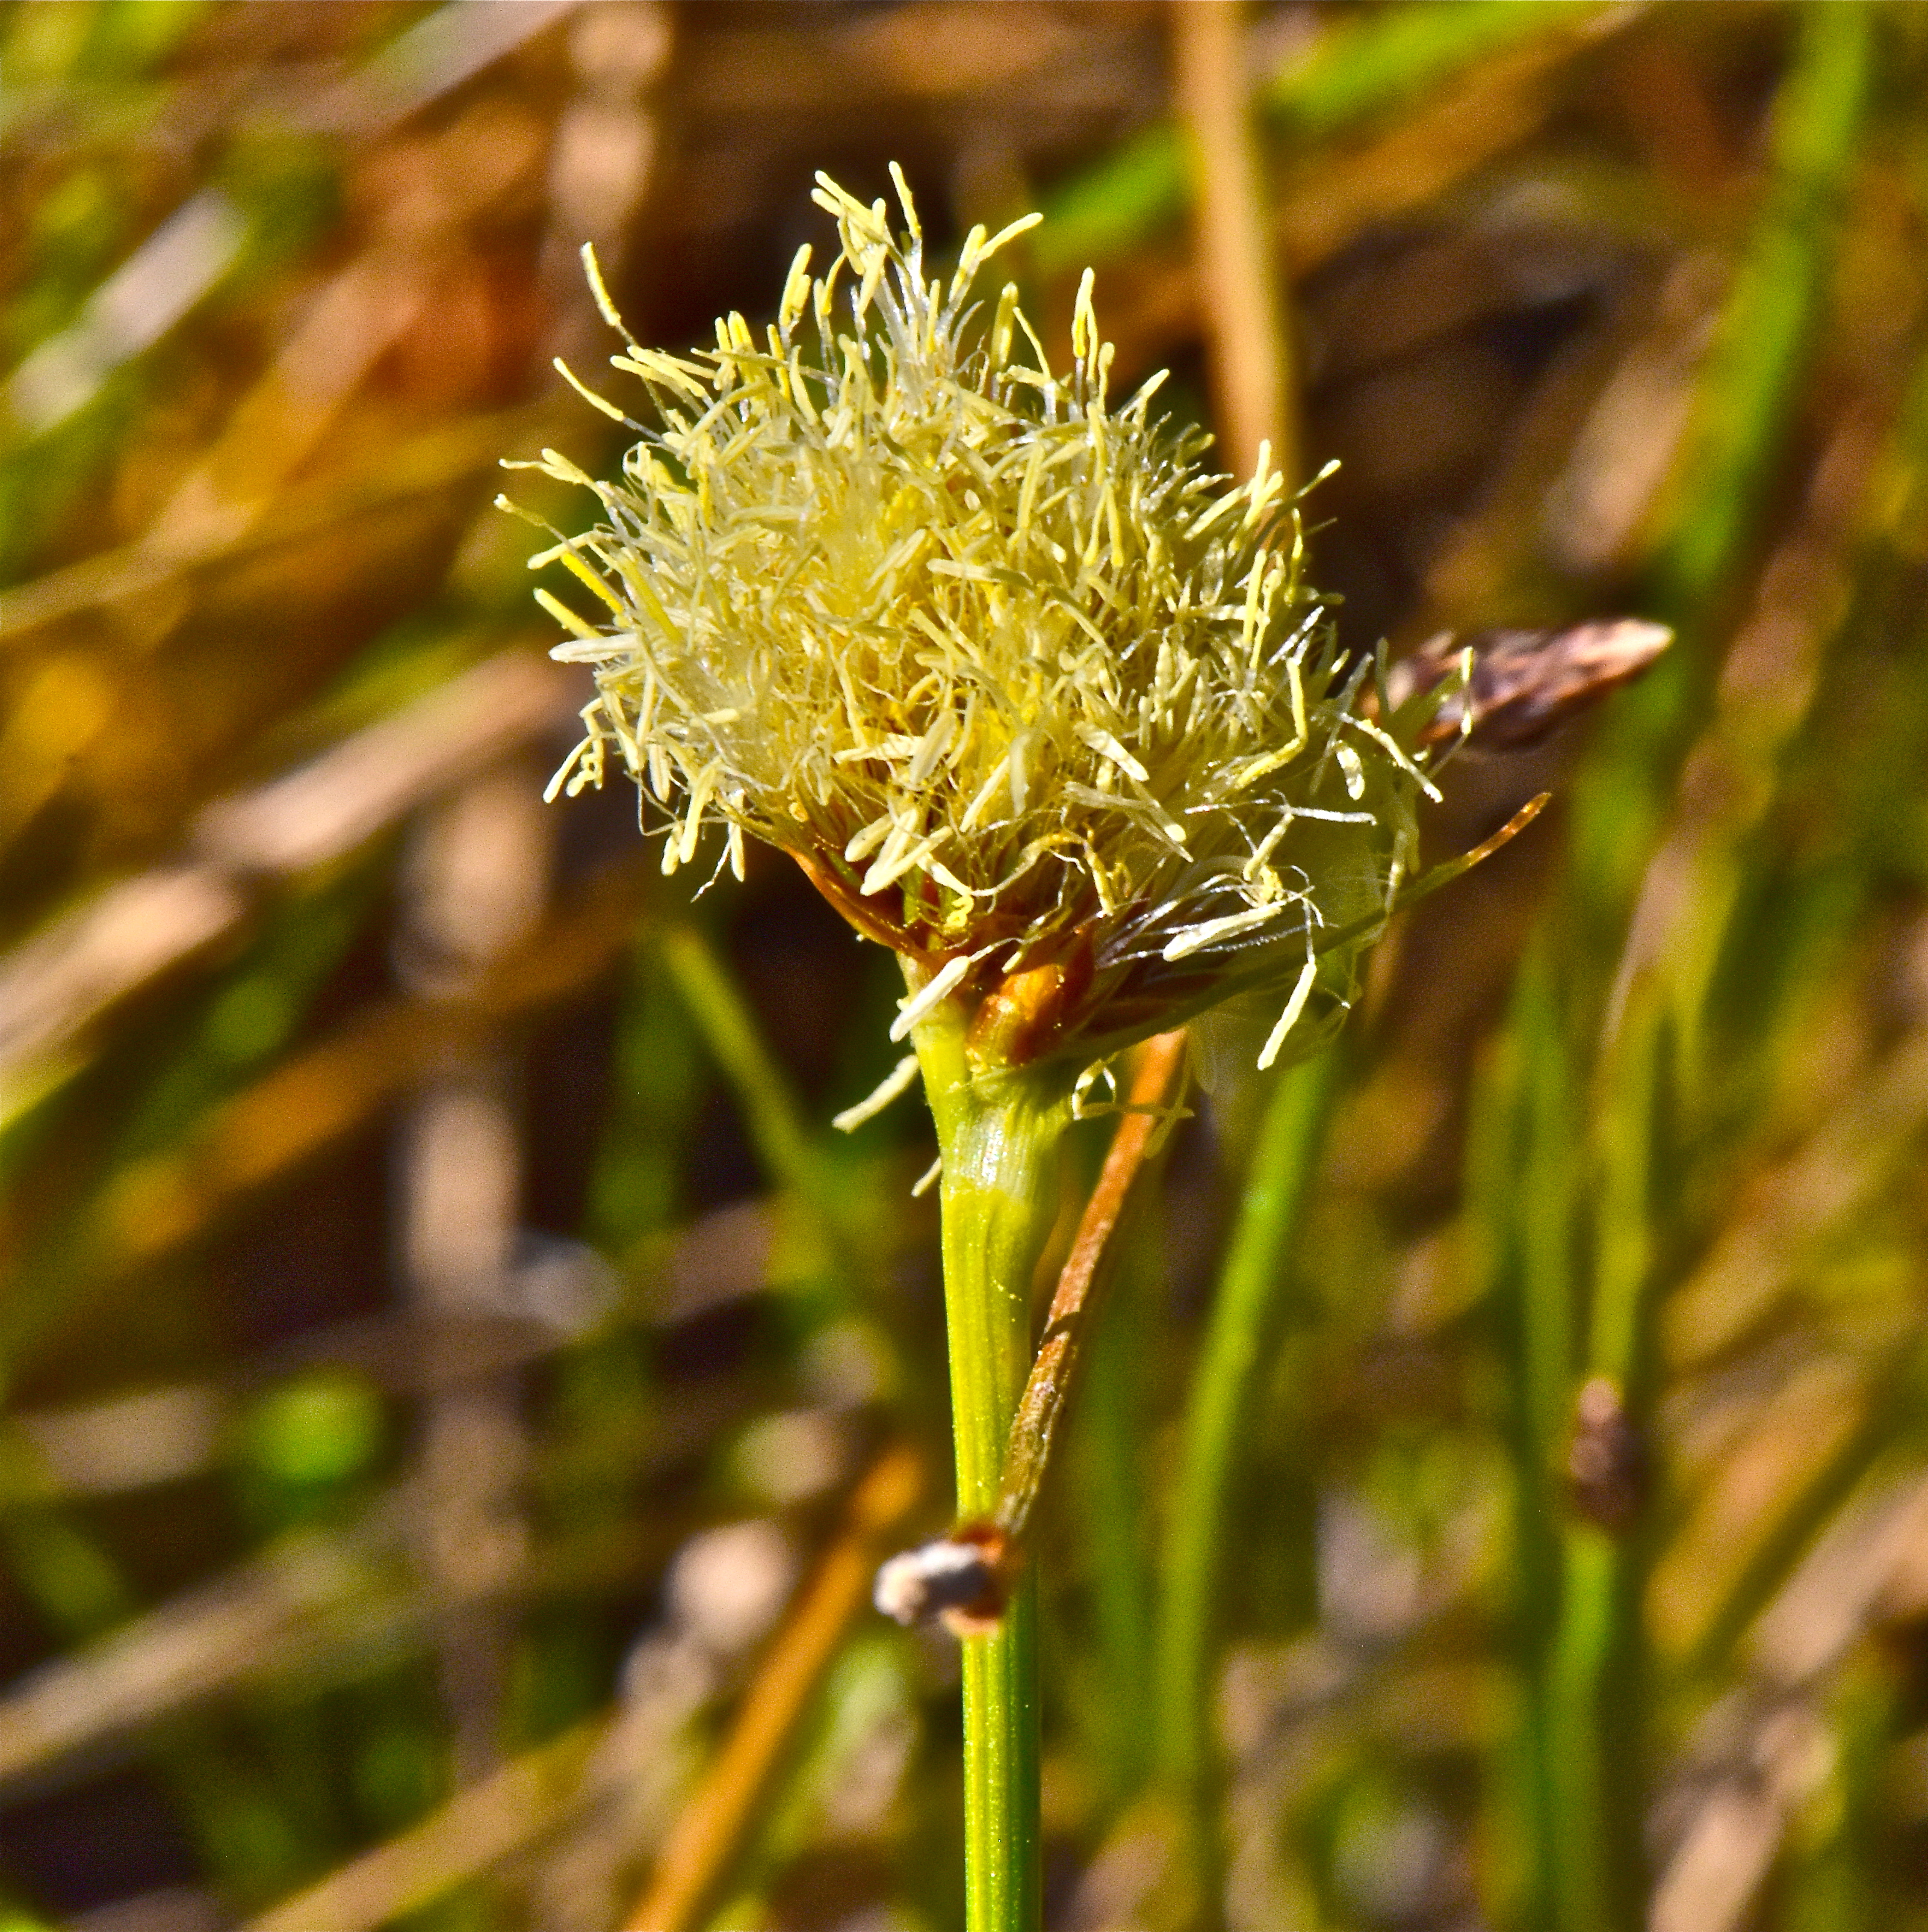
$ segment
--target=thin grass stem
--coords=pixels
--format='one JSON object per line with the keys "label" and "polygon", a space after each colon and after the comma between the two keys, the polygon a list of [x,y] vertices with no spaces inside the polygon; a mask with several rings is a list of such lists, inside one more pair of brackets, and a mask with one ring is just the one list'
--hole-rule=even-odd
{"label": "thin grass stem", "polygon": [[704,934],[692,926],[680,925],[664,932],[659,942],[664,964],[742,1111],[756,1154],[773,1182],[805,1199],[820,1202],[823,1174],[788,1078],[771,1054],[728,968]]}
{"label": "thin grass stem", "polygon": [[1512,1765],[1519,1819],[1496,1844],[1502,1889],[1518,1900],[1512,1919],[1541,1929],[1554,1923],[1558,1886],[1552,1824],[1560,1801],[1551,1726],[1552,1653],[1559,1625],[1565,1514],[1557,1474],[1572,1413],[1577,1352],[1577,1118],[1569,1051],[1551,962],[1542,944],[1524,963],[1488,1099],[1468,1140],[1467,1211],[1487,1244],[1513,1376],[1512,1428],[1518,1478],[1515,1496],[1513,1602],[1524,1689]]}
{"label": "thin grass stem", "polygon": [[1263,1116],[1245,1194],[1218,1283],[1185,1420],[1179,1472],[1170,1506],[1160,1609],[1156,1704],[1163,1772],[1187,1810],[1194,1858],[1203,1876],[1216,1865],[1209,1821],[1213,1770],[1210,1720],[1212,1675],[1227,1559],[1232,1492],[1256,1388],[1280,1312],[1285,1257],[1299,1225],[1335,1085],[1336,1056],[1328,1052],[1288,1072],[1276,1082]]}
{"label": "thin grass stem", "polygon": [[[1567,1453],[1572,1508],[1563,1537],[1560,1621],[1548,1664],[1546,1731],[1556,1921],[1562,1932],[1632,1932],[1644,1922],[1641,1826],[1647,1812],[1644,1728],[1645,1666],[1640,1606],[1649,1552],[1642,1520],[1642,1456],[1651,1351],[1656,1129],[1668,1034],[1655,987],[1645,980],[1637,986],[1601,1070],[1593,1298],[1586,1348],[1587,1380],[1576,1399],[1575,1446]],[[1599,1446],[1597,1466],[1583,1470],[1577,1451],[1578,1434],[1591,1428]]]}

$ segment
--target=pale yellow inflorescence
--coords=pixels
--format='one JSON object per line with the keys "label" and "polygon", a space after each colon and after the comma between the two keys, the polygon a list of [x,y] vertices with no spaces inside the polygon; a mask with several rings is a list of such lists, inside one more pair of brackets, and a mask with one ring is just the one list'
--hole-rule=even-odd
{"label": "pale yellow inflorescence", "polygon": [[969,299],[984,263],[1038,218],[967,238],[953,272],[927,280],[915,207],[896,170],[905,232],[821,176],[816,201],[836,220],[841,253],[818,280],[802,250],[762,341],[737,314],[718,324],[716,350],[679,357],[629,343],[614,366],[642,380],[653,406],[614,483],[597,482],[551,451],[537,467],[597,493],[606,520],[533,560],[567,567],[606,607],[599,627],[538,592],[573,638],[554,655],[595,667],[586,736],[551,789],[601,784],[611,756],[666,811],[665,872],[694,860],[706,824],[719,822],[739,875],[746,832],[791,851],[851,922],[911,958],[919,1005],[1044,964],[1064,964],[1080,989],[1050,1045],[1092,1058],[1251,987],[1277,985],[1287,1002],[1266,1058],[1300,1024],[1344,1004],[1356,955],[1382,928],[1416,848],[1416,799],[1431,788],[1412,738],[1443,692],[1383,722],[1362,699],[1375,667],[1344,663],[1303,572],[1302,532],[1284,480],[1267,466],[1234,488],[1197,467],[1203,436],[1173,433],[1149,414],[1159,377],[1114,410],[1087,275],[1078,296],[1069,375],[1056,376],[1010,285],[991,305]]}

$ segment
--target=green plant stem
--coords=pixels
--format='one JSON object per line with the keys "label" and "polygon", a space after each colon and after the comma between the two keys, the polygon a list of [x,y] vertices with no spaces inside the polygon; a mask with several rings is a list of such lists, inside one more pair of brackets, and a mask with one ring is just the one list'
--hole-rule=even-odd
{"label": "green plant stem", "polygon": [[[996,1509],[1006,1439],[1030,1364],[1032,1280],[1055,1218],[1056,1154],[1069,1115],[1069,1078],[1060,1069],[974,1066],[961,1010],[947,1004],[919,1024],[913,1035],[942,1155],[941,1232],[959,1517],[966,1522],[989,1518]],[[969,1932],[1035,1932],[1042,1916],[1038,1816],[1039,1718],[1035,1586],[1028,1574],[1014,1587],[996,1631],[962,1641],[967,1923]]]}
{"label": "green plant stem", "polygon": [[1557,1832],[1569,1767],[1554,1748],[1551,1716],[1568,1525],[1559,1474],[1571,1424],[1578,1354],[1576,1209],[1580,1117],[1557,985],[1546,947],[1537,946],[1524,962],[1495,1079],[1496,1094],[1468,1149],[1468,1207],[1491,1245],[1495,1288],[1502,1301],[1514,1375],[1514,1445],[1518,1469],[1513,1565],[1516,1627],[1527,1688],[1514,1743],[1521,1824],[1503,1835],[1506,1880],[1521,1899],[1515,1922],[1541,1929],[1555,1924],[1562,1851]]}
{"label": "green plant stem", "polygon": [[1180,1470],[1168,1517],[1157,1653],[1158,1728],[1164,1774],[1187,1810],[1194,1862],[1204,1880],[1215,1863],[1209,1823],[1212,1771],[1210,1716],[1212,1667],[1219,1624],[1231,1491],[1256,1386],[1275,1330],[1287,1250],[1298,1225],[1334,1089],[1336,1056],[1329,1052],[1279,1077],[1266,1108],[1236,1226],[1218,1286],[1185,1418]]}
{"label": "green plant stem", "polygon": [[[1641,1826],[1646,1808],[1644,1737],[1644,1668],[1640,1609],[1650,1547],[1643,1520],[1607,1528],[1573,1515],[1563,1531],[1560,1620],[1548,1661],[1546,1728],[1556,1918],[1560,1932],[1634,1932],[1644,1921]],[[1596,1120],[1598,1136],[1593,1302],[1587,1341],[1586,1373],[1614,1385],[1636,1441],[1643,1439],[1650,1397],[1657,1118],[1662,1097],[1668,1039],[1655,987],[1644,979],[1632,989],[1620,1030],[1604,1061]]]}
{"label": "green plant stem", "polygon": [[1608,1817],[1613,1774],[1607,1761],[1601,1706],[1603,1690],[1615,1653],[1624,1582],[1622,1552],[1612,1538],[1593,1525],[1576,1522],[1566,1530],[1561,1577],[1563,1612],[1547,1669],[1546,1775],[1554,1922],[1560,1932],[1614,1932],[1629,1924],[1620,1906],[1628,1884],[1616,1867]]}

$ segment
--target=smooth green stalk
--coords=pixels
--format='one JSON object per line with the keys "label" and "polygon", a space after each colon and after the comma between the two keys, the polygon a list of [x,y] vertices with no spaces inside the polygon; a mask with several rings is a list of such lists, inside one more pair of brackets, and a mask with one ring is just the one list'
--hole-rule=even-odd
{"label": "smooth green stalk", "polygon": [[[1560,1620],[1548,1667],[1547,1731],[1557,1922],[1562,1932],[1633,1932],[1644,1921],[1641,1826],[1646,1811],[1641,1714],[1644,1690],[1640,1606],[1649,1549],[1638,1519],[1605,1527],[1575,1516],[1564,1531]],[[1655,1139],[1668,1039],[1654,986],[1637,983],[1604,1070],[1599,1122],[1599,1198],[1595,1219],[1593,1294],[1587,1346],[1587,1373],[1619,1390],[1634,1442],[1641,1439],[1647,1404],[1653,1279]]]}
{"label": "smooth green stalk", "polygon": [[1512,1764],[1521,1819],[1518,1827],[1494,1835],[1499,1887],[1518,1902],[1500,1917],[1539,1929],[1554,1924],[1560,1881],[1555,1822],[1563,1802],[1565,1767],[1554,1746],[1550,1712],[1564,1568],[1566,1520],[1558,1474],[1571,1423],[1578,1345],[1576,1226],[1579,1117],[1554,974],[1544,947],[1536,947],[1524,964],[1491,1089],[1470,1138],[1467,1172],[1469,1214],[1490,1246],[1493,1287],[1503,1310],[1513,1376],[1512,1428],[1517,1469],[1513,1598],[1527,1688]]}
{"label": "smooth green stalk", "polygon": [[665,932],[657,943],[659,957],[698,1036],[715,1062],[742,1117],[764,1176],[798,1212],[786,1225],[785,1262],[798,1275],[821,1281],[830,1300],[880,1313],[887,1299],[879,1292],[884,1263],[873,1190],[844,1159],[812,1136],[791,1083],[725,960],[707,936],[693,925],[679,924]]}
{"label": "smooth green stalk", "polygon": [[1601,1709],[1603,1690],[1615,1650],[1623,1580],[1621,1550],[1605,1530],[1582,1522],[1569,1526],[1565,1538],[1561,1584],[1563,1612],[1547,1672],[1546,1771],[1555,1923],[1560,1932],[1625,1932],[1630,1922],[1620,1906],[1628,1886],[1616,1867],[1608,1819],[1614,1773],[1607,1762]]}
{"label": "smooth green stalk", "polygon": [[1239,1216],[1216,1292],[1185,1418],[1180,1471],[1169,1515],[1158,1650],[1158,1730],[1165,1775],[1186,1805],[1202,1876],[1210,1867],[1211,1679],[1226,1558],[1231,1491],[1256,1387],[1276,1324],[1287,1254],[1314,1168],[1335,1083],[1335,1054],[1328,1052],[1281,1076],[1266,1106]]}
{"label": "smooth green stalk", "polygon": [[[961,1010],[946,1004],[918,1025],[913,1036],[942,1155],[941,1234],[959,1520],[988,1520],[996,1509],[1006,1438],[1030,1364],[1032,1280],[1055,1218],[1058,1145],[1069,1119],[1069,1077],[1059,1066],[1010,1068],[973,1065]],[[993,1634],[965,1638],[962,1646],[968,1932],[1035,1932],[1041,1918],[1039,1808],[1039,1712],[1035,1586],[1028,1575],[1013,1588],[1008,1609]]]}

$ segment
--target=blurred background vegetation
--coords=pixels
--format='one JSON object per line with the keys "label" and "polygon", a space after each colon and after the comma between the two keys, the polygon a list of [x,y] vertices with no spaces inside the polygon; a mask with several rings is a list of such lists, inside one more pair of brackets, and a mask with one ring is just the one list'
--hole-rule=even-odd
{"label": "blurred background vegetation", "polygon": [[890,962],[772,854],[696,904],[658,877],[624,790],[544,808],[585,689],[545,662],[527,531],[491,508],[499,456],[613,443],[551,370],[609,344],[581,283],[593,240],[638,334],[671,348],[773,310],[816,170],[884,192],[903,163],[935,243],[1039,206],[1047,223],[1014,260],[1061,357],[1078,271],[1096,269],[1121,388],[1168,363],[1175,412],[1209,422],[1228,403],[1240,310],[1197,212],[1213,206],[1212,121],[1242,90],[1260,137],[1288,380],[1276,410],[1308,473],[1342,462],[1312,505],[1344,637],[1395,652],[1443,629],[1639,614],[1679,641],[1597,718],[1533,750],[1467,760],[1436,818],[1443,852],[1550,787],[1555,803],[1484,869],[1410,916],[1382,952],[1365,1008],[1336,1052],[1270,1087],[1227,1073],[1172,1142],[1125,1267],[1041,1538],[1046,1590],[1047,1910],[1075,1932],[1739,1932],[1928,1927],[1928,9],[1907,4],[1311,4],[1248,8],[1215,111],[1173,57],[1188,9],[1137,0],[27,0],[0,10],[0,1926],[940,1932],[959,1922],[956,1655],[866,1606],[875,1561],[942,1523],[949,1496],[929,1136],[920,1106],[899,1106],[845,1141],[830,1118],[893,1058]]}

